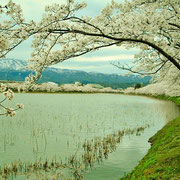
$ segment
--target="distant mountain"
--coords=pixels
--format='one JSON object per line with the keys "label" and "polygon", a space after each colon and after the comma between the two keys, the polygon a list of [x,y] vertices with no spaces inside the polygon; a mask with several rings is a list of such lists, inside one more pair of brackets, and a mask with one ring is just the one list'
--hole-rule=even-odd
{"label": "distant mountain", "polygon": [[4,69],[5,71],[5,69],[9,70],[7,69],[12,70],[18,70],[16,71],[21,70],[25,70],[25,66],[27,65],[27,62],[23,60],[15,59],[0,59],[0,69]]}
{"label": "distant mountain", "polygon": [[[42,77],[38,82],[40,83],[45,82],[50,82],[48,81],[54,82],[60,84],[74,83],[74,82],[78,81],[84,84],[93,83],[99,84],[105,86],[105,87],[109,86],[113,88],[126,88],[130,86],[133,86],[138,83],[142,83],[144,85],[148,84],[151,78],[150,76],[142,77],[136,75],[132,75],[124,76],[116,74],[107,74],[90,72],[90,73],[84,71],[76,70],[62,69],[49,67],[43,72],[43,76]],[[1,59],[0,62],[0,80],[20,81],[24,81],[25,77],[27,77],[29,73],[32,73],[24,67],[27,65],[27,62],[22,60],[14,59]]]}

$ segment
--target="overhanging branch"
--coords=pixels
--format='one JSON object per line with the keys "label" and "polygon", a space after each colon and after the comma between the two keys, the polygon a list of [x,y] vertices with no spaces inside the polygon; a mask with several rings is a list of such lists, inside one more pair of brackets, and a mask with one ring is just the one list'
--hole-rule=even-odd
{"label": "overhanging branch", "polygon": [[167,53],[161,48],[153,43],[142,39],[126,38],[119,38],[103,34],[87,32],[80,30],[61,29],[52,29],[54,30],[49,30],[49,32],[56,33],[75,33],[84,35],[89,36],[96,37],[100,37],[113,40],[119,42],[117,43],[127,42],[140,43],[145,44],[151,47],[157,51],[165,57],[172,63],[180,70],[180,65],[176,60],[176,59]]}

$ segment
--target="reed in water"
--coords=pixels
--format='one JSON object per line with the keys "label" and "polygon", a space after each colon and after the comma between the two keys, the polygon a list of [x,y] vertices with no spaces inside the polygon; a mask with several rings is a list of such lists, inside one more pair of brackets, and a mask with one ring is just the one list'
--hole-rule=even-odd
{"label": "reed in water", "polygon": [[[98,137],[88,140],[86,139],[82,145],[83,152],[80,157],[78,154],[79,147],[74,154],[69,157],[66,163],[61,160],[57,162],[56,158],[54,158],[50,161],[47,159],[43,161],[41,159],[37,162],[31,163],[24,163],[20,160],[14,162],[10,164],[6,164],[0,168],[0,176],[6,180],[10,177],[15,180],[17,176],[26,176],[27,178],[30,176],[36,176],[36,179],[49,179],[78,180],[82,180],[85,173],[87,173],[89,169],[93,168],[95,164],[103,162],[103,160],[108,158],[108,155],[116,150],[117,146],[122,140],[123,136],[135,134],[140,135],[149,125],[144,126],[134,129],[125,129],[112,134],[106,135],[104,138]],[[70,177],[65,177],[64,172],[66,174],[70,174],[74,175]]]}

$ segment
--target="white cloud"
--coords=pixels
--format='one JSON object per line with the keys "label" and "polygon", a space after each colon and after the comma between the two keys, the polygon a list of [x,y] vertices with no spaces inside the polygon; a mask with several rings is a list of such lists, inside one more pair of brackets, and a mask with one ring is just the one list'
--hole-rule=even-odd
{"label": "white cloud", "polygon": [[80,66],[82,67],[78,66],[80,67],[75,66],[77,67],[73,66],[64,66],[63,64],[60,64],[52,66],[53,67],[67,69],[73,69],[77,70],[75,69],[82,70],[86,70],[99,68],[96,66]]}
{"label": "white cloud", "polygon": [[131,48],[127,50],[128,49],[124,46],[126,45],[118,46],[114,45],[112,46],[103,48],[109,51],[113,50],[114,51],[132,51],[136,53],[140,50],[137,48]]}
{"label": "white cloud", "polygon": [[116,73],[120,74],[119,73],[123,74],[127,72],[123,71],[120,69],[110,64],[103,64],[100,66],[93,65],[89,66],[91,65],[86,66],[88,65],[81,66],[75,65],[77,66],[65,65],[62,63],[55,65],[52,67],[58,68],[65,69],[80,70],[88,72],[94,72],[105,73],[109,74]]}
{"label": "white cloud", "polygon": [[109,56],[100,56],[84,57],[77,57],[70,61],[83,62],[99,62],[110,61],[114,61],[118,60],[116,61],[123,60],[130,60],[134,59],[134,55],[130,54],[119,54],[121,55]]}

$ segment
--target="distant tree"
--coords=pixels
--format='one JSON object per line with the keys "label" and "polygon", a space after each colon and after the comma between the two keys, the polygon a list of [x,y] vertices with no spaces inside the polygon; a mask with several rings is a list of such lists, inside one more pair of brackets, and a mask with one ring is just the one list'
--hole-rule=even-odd
{"label": "distant tree", "polygon": [[137,89],[141,88],[142,86],[142,84],[138,83],[137,83],[134,88]]}

